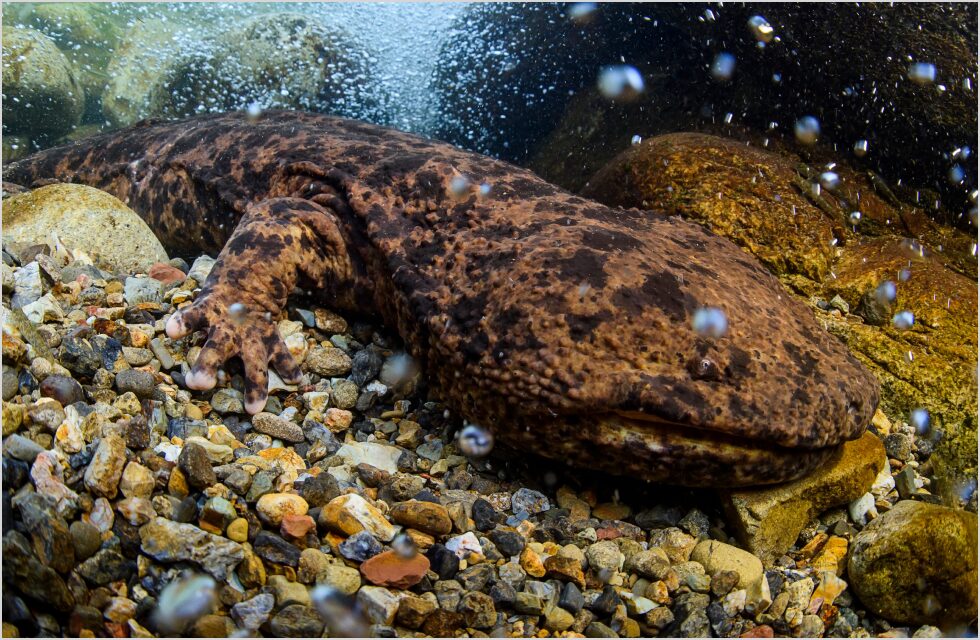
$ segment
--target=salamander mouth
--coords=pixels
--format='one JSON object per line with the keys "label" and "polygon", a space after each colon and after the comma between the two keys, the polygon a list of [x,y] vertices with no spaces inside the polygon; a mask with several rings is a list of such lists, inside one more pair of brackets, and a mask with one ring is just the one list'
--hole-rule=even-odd
{"label": "salamander mouth", "polygon": [[[816,448],[793,448],[680,424],[674,424],[649,415],[615,411],[590,415],[560,416],[526,429],[521,426],[498,431],[500,442],[520,450],[536,450],[546,457],[571,463],[580,467],[657,483],[696,487],[730,488],[781,483],[796,480],[825,463],[842,448],[838,445]],[[546,436],[550,446],[543,451],[536,440]],[[605,455],[597,456],[596,451],[604,451]]]}
{"label": "salamander mouth", "polygon": [[639,412],[614,410],[609,414],[615,416],[632,430],[638,433],[648,433],[652,436],[668,438],[674,442],[707,443],[715,443],[719,446],[725,446],[757,451],[771,451],[775,453],[783,452],[814,450],[819,448],[802,446],[790,447],[770,441],[735,435],[723,429],[715,429],[669,421],[651,414]]}

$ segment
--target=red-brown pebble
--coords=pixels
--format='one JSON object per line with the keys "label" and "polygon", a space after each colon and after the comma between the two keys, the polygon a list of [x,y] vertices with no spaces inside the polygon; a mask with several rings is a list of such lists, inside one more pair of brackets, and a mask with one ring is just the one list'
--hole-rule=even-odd
{"label": "red-brown pebble", "polygon": [[153,263],[148,272],[149,277],[162,282],[166,285],[170,285],[182,282],[186,279],[186,275],[179,269],[167,263]]}
{"label": "red-brown pebble", "polygon": [[746,631],[739,636],[743,638],[774,638],[774,632],[771,626],[767,625],[760,625]]}
{"label": "red-brown pebble", "polygon": [[316,524],[311,516],[304,514],[286,514],[283,518],[280,530],[283,536],[298,539],[304,538],[308,532],[315,530]]}
{"label": "red-brown pebble", "polygon": [[370,583],[378,586],[401,589],[407,589],[415,585],[422,580],[431,565],[428,558],[421,554],[417,554],[411,558],[405,558],[392,551],[386,551],[371,558],[361,564],[360,570],[365,579]]}

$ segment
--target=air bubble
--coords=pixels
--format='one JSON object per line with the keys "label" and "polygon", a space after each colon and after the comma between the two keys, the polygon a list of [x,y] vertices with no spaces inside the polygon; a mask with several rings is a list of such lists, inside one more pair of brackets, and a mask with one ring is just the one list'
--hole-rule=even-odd
{"label": "air bubble", "polygon": [[720,308],[714,307],[704,307],[695,311],[692,320],[693,329],[700,335],[708,337],[719,338],[727,334],[728,322],[726,314]]}
{"label": "air bubble", "polygon": [[885,281],[878,286],[875,292],[875,299],[881,304],[885,305],[890,304],[895,301],[897,293],[896,285],[891,281]]}
{"label": "air bubble", "polygon": [[869,142],[865,138],[860,140],[856,141],[853,147],[853,152],[855,156],[859,157],[863,157],[868,153]]}
{"label": "air bubble", "polygon": [[457,175],[452,178],[449,185],[450,191],[454,197],[459,198],[465,196],[469,189],[470,185],[470,181],[465,176]]}
{"label": "air bubble", "polygon": [[216,600],[216,582],[209,576],[198,573],[173,581],[163,589],[157,602],[157,607],[153,616],[157,625],[168,634],[177,634],[184,630],[190,623],[211,612]]}
{"label": "air bubble", "polygon": [[568,9],[568,15],[569,19],[577,24],[587,24],[593,20],[596,11],[598,7],[596,3],[592,2],[577,2],[570,5]]}
{"label": "air bubble", "polygon": [[477,458],[486,456],[492,451],[494,444],[494,437],[490,430],[475,424],[469,424],[459,432],[458,441],[459,448],[466,456]]}
{"label": "air bubble", "polygon": [[403,533],[398,535],[391,543],[392,550],[399,556],[406,559],[414,558],[418,553],[418,549],[413,539],[406,534]]}
{"label": "air bubble", "polygon": [[855,226],[859,224],[861,219],[861,211],[854,211],[849,214],[849,220],[852,226]]}
{"label": "air bubble", "polygon": [[840,176],[835,172],[831,171],[827,171],[820,174],[819,179],[820,185],[825,189],[832,191],[838,188],[841,182]]}
{"label": "air bubble", "polygon": [[231,320],[238,323],[242,322],[246,319],[248,312],[246,305],[240,302],[234,302],[228,308],[228,313]]}
{"label": "air bubble", "polygon": [[263,110],[260,104],[256,102],[252,102],[254,103],[249,104],[246,110],[246,116],[248,121],[253,123],[257,121],[260,117],[263,111]]}
{"label": "air bubble", "polygon": [[905,310],[895,314],[892,320],[892,323],[894,327],[900,330],[909,330],[914,324],[914,315],[911,311]]}
{"label": "air bubble", "polygon": [[934,82],[936,78],[936,69],[934,64],[923,62],[918,62],[910,65],[908,72],[908,78],[913,82],[920,85],[928,85]]}
{"label": "air bubble", "polygon": [[820,133],[820,125],[818,119],[812,116],[805,116],[796,121],[794,128],[795,137],[801,143],[807,145],[811,145],[815,143],[819,137]]}
{"label": "air bubble", "polygon": [[635,67],[624,65],[603,68],[598,78],[598,89],[603,96],[609,99],[626,99],[634,97],[643,91],[644,87],[643,77]]}
{"label": "air bubble", "polygon": [[310,595],[312,603],[322,619],[326,624],[326,632],[325,637],[339,637],[354,638],[371,636],[371,630],[358,608],[354,600],[337,589],[321,583],[313,589]]}
{"label": "air bubble", "polygon": [[929,412],[923,408],[916,408],[911,411],[909,423],[914,427],[919,435],[922,435],[928,432],[931,420]]}
{"label": "air bubble", "polygon": [[950,167],[950,168],[947,174],[948,181],[954,185],[961,184],[965,177],[965,172],[962,166],[957,164]]}
{"label": "air bubble", "polygon": [[763,43],[767,43],[771,42],[774,36],[774,29],[766,19],[759,15],[754,15],[748,21],[748,28],[758,42]]}
{"label": "air bubble", "polygon": [[631,139],[631,144],[634,145],[639,145],[642,141],[642,137],[639,135],[634,135]]}
{"label": "air bubble", "polygon": [[734,73],[736,62],[735,57],[731,54],[723,51],[716,56],[711,67],[711,75],[716,81],[723,82],[730,80]]}

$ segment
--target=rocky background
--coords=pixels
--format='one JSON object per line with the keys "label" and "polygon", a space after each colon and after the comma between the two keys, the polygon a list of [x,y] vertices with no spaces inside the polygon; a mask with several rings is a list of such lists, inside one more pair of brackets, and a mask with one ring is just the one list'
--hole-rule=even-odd
{"label": "rocky background", "polygon": [[[389,330],[361,318],[339,316],[305,295],[294,297],[278,328],[308,377],[300,387],[271,377],[269,405],[252,419],[243,412],[241,372],[229,366],[214,392],[189,393],[181,383],[203,344],[202,334],[171,342],[162,330],[170,313],[194,301],[213,261],[206,255],[172,259],[135,213],[109,195],[74,184],[3,195],[3,635],[185,635],[580,636],[926,636],[977,634],[977,359],[976,164],[968,145],[976,139],[976,9],[962,5],[871,5],[840,11],[790,5],[582,5],[484,5],[465,8],[444,36],[431,82],[436,112],[428,133],[530,166],[555,183],[607,204],[651,209],[696,220],[754,255],[875,373],[882,386],[882,404],[867,433],[814,475],[791,484],[732,493],[684,491],[567,469],[487,446],[485,432],[463,429]],[[373,75],[371,45],[300,12],[274,12],[211,24],[182,7],[166,20],[124,6],[4,5],[4,158],[142,118],[274,106],[327,111],[384,123],[398,120],[390,87]],[[911,67],[922,60],[935,64],[933,80]]]}

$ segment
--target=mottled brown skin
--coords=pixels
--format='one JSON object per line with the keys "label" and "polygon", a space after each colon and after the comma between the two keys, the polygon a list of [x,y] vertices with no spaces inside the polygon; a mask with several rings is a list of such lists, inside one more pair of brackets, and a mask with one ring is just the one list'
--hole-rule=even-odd
{"label": "mottled brown skin", "polygon": [[[441,143],[362,123],[307,113],[267,112],[254,122],[237,113],[142,125],[37,154],[10,167],[4,178],[23,185],[53,180],[85,183],[112,192],[141,214],[171,250],[222,252],[196,304],[167,323],[171,337],[209,327],[207,343],[187,382],[193,389],[211,388],[217,367],[234,354],[245,360],[248,411],[257,412],[265,402],[265,371],[269,360],[290,380],[299,376],[273,326],[293,286],[312,288],[337,309],[375,313],[400,334],[438,384],[450,405],[466,419],[493,429],[499,442],[587,467],[690,486],[730,486],[778,482],[801,476],[829,457],[835,447],[863,432],[879,400],[876,381],[754,258],[697,225],[651,212],[610,208],[563,191],[523,169]],[[704,306],[719,306],[727,315],[730,331],[720,339],[702,337],[692,329],[692,313]],[[242,301],[249,312],[236,320],[227,308]]]}

